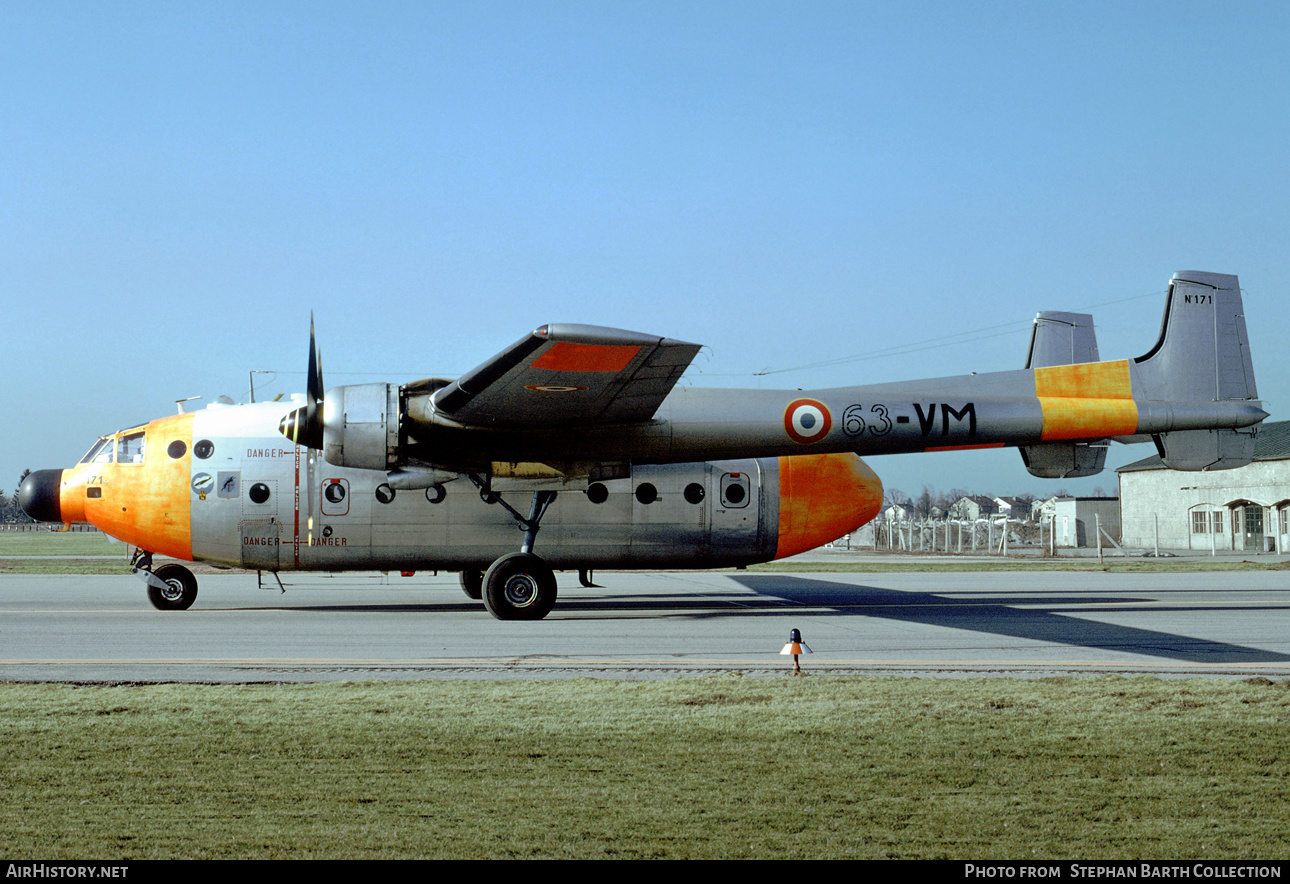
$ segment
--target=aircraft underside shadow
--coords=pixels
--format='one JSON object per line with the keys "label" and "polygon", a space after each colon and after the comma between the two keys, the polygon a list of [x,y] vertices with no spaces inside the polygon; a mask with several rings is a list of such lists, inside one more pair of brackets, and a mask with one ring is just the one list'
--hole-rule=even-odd
{"label": "aircraft underside shadow", "polygon": [[[926,592],[908,591],[793,576],[740,574],[731,579],[763,598],[785,601],[801,606],[833,608],[839,614],[864,616],[1100,650],[1115,650],[1194,663],[1277,663],[1290,661],[1290,655],[1184,635],[1112,624],[1060,613],[1056,610],[1078,604],[1082,613],[1097,613],[1090,605],[1114,605],[1117,611],[1132,610],[1131,603],[1150,604],[1152,612],[1169,609],[1157,607],[1155,598],[1102,597],[1083,595],[1021,596],[1014,601],[1027,607],[1021,608],[999,599],[954,598]],[[1252,617],[1258,616],[1258,608],[1241,607]]]}

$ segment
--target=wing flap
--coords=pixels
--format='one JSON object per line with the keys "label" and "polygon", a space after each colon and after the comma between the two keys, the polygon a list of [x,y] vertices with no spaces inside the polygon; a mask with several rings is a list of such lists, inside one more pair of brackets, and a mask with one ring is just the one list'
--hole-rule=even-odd
{"label": "wing flap", "polygon": [[433,409],[462,424],[504,428],[575,426],[596,423],[623,423],[649,420],[698,352],[700,345],[628,331],[581,325],[545,325],[434,394]]}

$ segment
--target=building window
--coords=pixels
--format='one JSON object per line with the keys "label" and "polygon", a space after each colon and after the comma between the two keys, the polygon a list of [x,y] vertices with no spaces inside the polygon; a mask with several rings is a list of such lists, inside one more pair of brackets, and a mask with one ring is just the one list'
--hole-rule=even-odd
{"label": "building window", "polygon": [[1218,534],[1223,532],[1223,511],[1217,510],[1212,512],[1200,510],[1192,511],[1192,533],[1201,534],[1209,533],[1212,527],[1213,533]]}

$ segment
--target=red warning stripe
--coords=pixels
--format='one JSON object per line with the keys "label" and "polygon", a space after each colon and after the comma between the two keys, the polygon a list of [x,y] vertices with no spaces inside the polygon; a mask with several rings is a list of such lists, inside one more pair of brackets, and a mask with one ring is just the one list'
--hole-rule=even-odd
{"label": "red warning stripe", "polygon": [[982,444],[976,444],[949,446],[930,447],[923,449],[926,452],[963,451],[970,450],[976,450],[1005,447],[1005,443],[984,443]]}
{"label": "red warning stripe", "polygon": [[639,352],[640,346],[579,344],[567,342],[557,342],[532,363],[530,367],[547,370],[570,372],[621,372]]}

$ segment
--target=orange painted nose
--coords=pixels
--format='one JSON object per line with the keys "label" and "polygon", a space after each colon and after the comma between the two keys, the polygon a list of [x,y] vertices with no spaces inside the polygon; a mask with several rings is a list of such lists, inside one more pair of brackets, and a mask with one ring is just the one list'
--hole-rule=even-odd
{"label": "orange painted nose", "polygon": [[20,485],[18,493],[18,503],[26,514],[37,521],[71,523],[86,521],[84,501],[85,493],[84,474],[81,470],[37,470],[27,476]]}
{"label": "orange painted nose", "polygon": [[779,559],[813,549],[854,531],[874,518],[881,508],[883,492],[881,480],[857,455],[846,453],[819,455],[803,455],[779,458],[779,532],[775,558]]}

